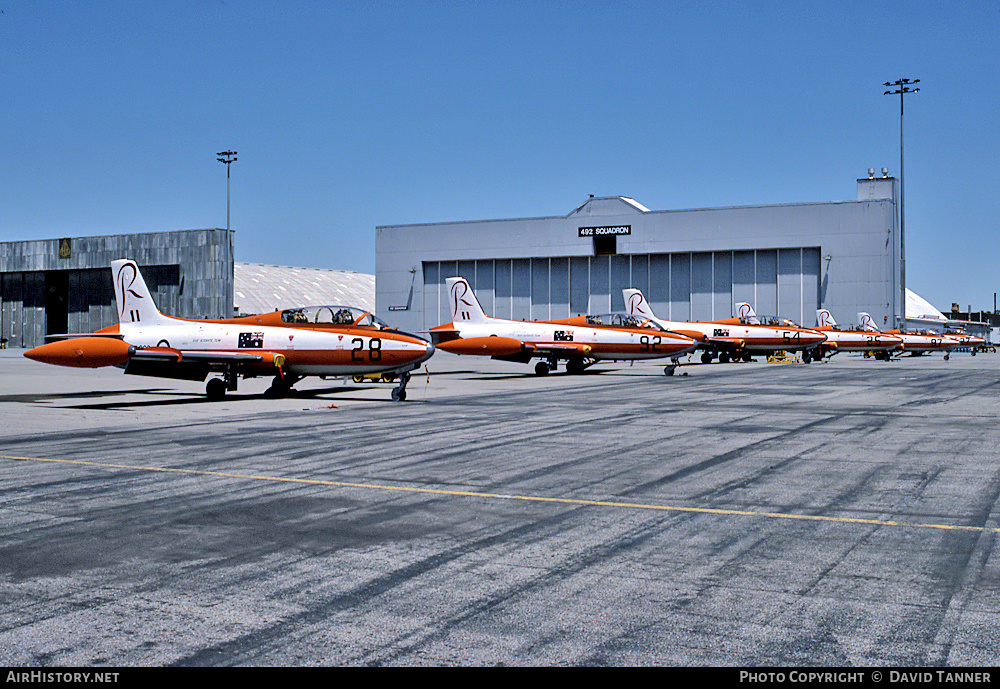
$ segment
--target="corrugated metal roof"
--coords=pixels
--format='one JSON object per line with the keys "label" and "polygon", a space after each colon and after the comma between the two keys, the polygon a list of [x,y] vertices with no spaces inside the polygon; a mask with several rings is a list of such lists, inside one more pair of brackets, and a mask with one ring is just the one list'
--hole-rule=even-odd
{"label": "corrugated metal roof", "polygon": [[234,266],[234,306],[238,315],[258,314],[300,306],[321,305],[336,305],[353,306],[372,312],[375,307],[375,276],[351,271],[278,266],[236,262]]}

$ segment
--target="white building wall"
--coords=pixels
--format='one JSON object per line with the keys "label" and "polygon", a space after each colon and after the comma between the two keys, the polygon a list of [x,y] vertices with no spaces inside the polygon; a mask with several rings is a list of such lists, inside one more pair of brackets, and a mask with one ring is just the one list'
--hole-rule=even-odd
{"label": "white building wall", "polygon": [[[858,180],[858,201],[672,211],[646,211],[629,200],[616,197],[590,200],[567,216],[377,227],[376,234],[376,309],[386,320],[404,329],[423,330],[450,320],[444,279],[459,274],[470,280],[487,313],[505,318],[544,319],[624,309],[620,289],[634,286],[643,290],[656,313],[678,320],[730,318],[734,302],[747,301],[761,314],[777,314],[812,326],[817,308],[828,308],[841,323],[852,323],[860,310],[890,324],[898,310],[896,267],[898,263],[893,180]],[[616,237],[616,254],[596,257],[594,239],[580,236],[579,227],[629,226],[629,234]]]}

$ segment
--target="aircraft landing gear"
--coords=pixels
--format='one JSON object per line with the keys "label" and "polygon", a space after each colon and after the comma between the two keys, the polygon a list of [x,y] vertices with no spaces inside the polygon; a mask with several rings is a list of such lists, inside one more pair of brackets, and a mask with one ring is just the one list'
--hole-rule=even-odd
{"label": "aircraft landing gear", "polygon": [[713,356],[712,352],[708,351],[704,351],[701,356],[701,362],[704,364],[709,364],[712,362]]}
{"label": "aircraft landing gear", "polygon": [[225,370],[222,378],[215,378],[209,379],[206,385],[206,396],[209,400],[216,401],[223,399],[228,391],[237,391],[237,374],[231,366]]}
{"label": "aircraft landing gear", "polygon": [[802,354],[802,358],[803,362],[807,364],[812,361],[812,353],[810,349],[805,349]]}
{"label": "aircraft landing gear", "polygon": [[264,393],[266,397],[273,398],[278,398],[285,397],[293,393],[292,386],[302,378],[288,375],[279,374],[274,377],[271,385]]}
{"label": "aircraft landing gear", "polygon": [[407,371],[402,373],[401,372],[399,385],[392,390],[391,397],[393,401],[405,401],[406,397],[406,386],[411,377],[409,372]]}
{"label": "aircraft landing gear", "polygon": [[568,374],[572,374],[574,375],[583,373],[588,368],[596,362],[596,360],[590,359],[569,359],[566,363],[566,370]]}
{"label": "aircraft landing gear", "polygon": [[554,362],[539,361],[535,367],[535,374],[538,376],[544,376],[548,375],[551,370],[555,370],[556,367]]}
{"label": "aircraft landing gear", "polygon": [[673,376],[677,367],[679,366],[679,362],[677,359],[673,359],[671,364],[664,367],[664,374],[667,376]]}
{"label": "aircraft landing gear", "polygon": [[225,396],[227,388],[227,382],[222,378],[210,378],[206,385],[206,397],[212,401],[217,401],[223,399]]}

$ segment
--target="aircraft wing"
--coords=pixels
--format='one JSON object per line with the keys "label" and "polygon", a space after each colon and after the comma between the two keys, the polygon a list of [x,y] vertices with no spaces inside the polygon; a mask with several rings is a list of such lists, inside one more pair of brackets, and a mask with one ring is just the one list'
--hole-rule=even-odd
{"label": "aircraft wing", "polygon": [[71,333],[53,334],[45,335],[45,342],[52,342],[76,339],[85,338],[105,338],[122,340],[124,336],[116,332],[95,332],[93,333]]}
{"label": "aircraft wing", "polygon": [[284,358],[282,354],[266,351],[251,353],[224,351],[184,350],[165,347],[149,347],[132,350],[123,371],[127,374],[198,381],[204,380],[211,371],[220,371],[233,364],[247,365],[253,368],[280,370],[284,363]]}
{"label": "aircraft wing", "polygon": [[130,357],[134,360],[139,360],[176,363],[184,362],[206,364],[219,363],[223,364],[236,363],[257,363],[273,361],[276,355],[270,352],[246,353],[240,352],[193,350],[182,350],[164,347],[150,347],[135,350]]}
{"label": "aircraft wing", "polygon": [[564,344],[562,343],[532,344],[525,343],[525,347],[531,349],[536,356],[544,356],[558,358],[566,358],[589,355],[592,349],[591,345],[568,343]]}
{"label": "aircraft wing", "polygon": [[745,345],[745,341],[741,338],[729,337],[707,337],[706,342],[722,348],[733,349],[740,349]]}

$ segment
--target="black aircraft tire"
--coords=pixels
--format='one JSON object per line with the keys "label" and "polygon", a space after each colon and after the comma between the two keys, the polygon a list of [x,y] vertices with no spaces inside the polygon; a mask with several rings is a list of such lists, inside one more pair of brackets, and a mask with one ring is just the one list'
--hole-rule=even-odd
{"label": "black aircraft tire", "polygon": [[226,385],[225,380],[218,378],[211,378],[206,385],[206,395],[209,400],[217,401],[223,399],[226,394]]}

